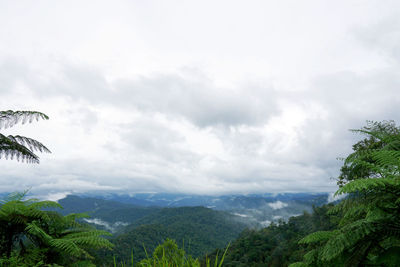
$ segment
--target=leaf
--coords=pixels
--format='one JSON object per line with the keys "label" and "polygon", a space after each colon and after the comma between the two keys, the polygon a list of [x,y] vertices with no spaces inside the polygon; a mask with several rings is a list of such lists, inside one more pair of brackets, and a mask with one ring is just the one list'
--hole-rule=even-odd
{"label": "leaf", "polygon": [[28,120],[30,124],[34,119],[37,121],[40,119],[48,120],[49,118],[48,116],[43,113],[35,111],[15,111],[9,110],[7,111],[0,111],[0,129],[5,129],[11,127],[20,122],[24,125]]}
{"label": "leaf", "polygon": [[323,241],[327,240],[337,234],[337,231],[318,231],[308,235],[302,239],[297,243],[302,244],[308,244]]}

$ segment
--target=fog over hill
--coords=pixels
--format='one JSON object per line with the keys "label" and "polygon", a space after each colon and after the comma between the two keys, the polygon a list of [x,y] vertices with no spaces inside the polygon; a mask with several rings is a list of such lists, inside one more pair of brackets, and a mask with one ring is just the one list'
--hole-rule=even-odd
{"label": "fog over hill", "polygon": [[110,231],[116,231],[126,225],[135,222],[143,217],[156,212],[164,208],[193,207],[200,206],[219,211],[224,211],[235,216],[236,220],[256,228],[268,226],[272,222],[276,222],[280,220],[286,220],[290,217],[302,214],[304,211],[311,212],[313,204],[317,206],[327,203],[330,198],[329,194],[325,193],[293,193],[275,194],[269,193],[263,194],[241,195],[210,196],[190,195],[161,193],[138,193],[140,194],[122,195],[114,194],[90,196],[87,195],[75,196],[70,195],[63,199],[59,200],[59,203],[64,206],[64,213],[73,212],[88,212],[92,217],[87,222],[101,226]]}

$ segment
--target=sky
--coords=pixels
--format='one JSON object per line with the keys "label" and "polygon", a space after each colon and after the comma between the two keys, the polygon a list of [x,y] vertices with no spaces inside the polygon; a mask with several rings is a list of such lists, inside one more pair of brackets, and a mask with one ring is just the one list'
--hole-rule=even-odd
{"label": "sky", "polygon": [[40,154],[40,165],[0,159],[0,192],[30,189],[32,193],[56,199],[66,194],[90,192],[134,193],[139,192],[175,192],[193,194],[239,194],[275,192],[334,192],[337,188],[335,179],[342,163],[338,158],[349,154],[354,143],[361,138],[347,130],[363,127],[367,120],[393,120],[398,122],[400,118],[400,2],[371,0],[305,1],[207,0],[88,1],[2,0],[0,6],[0,110],[34,110],[44,112],[51,119],[0,130],[4,134],[18,134],[34,138],[43,143],[51,150],[52,154]]}

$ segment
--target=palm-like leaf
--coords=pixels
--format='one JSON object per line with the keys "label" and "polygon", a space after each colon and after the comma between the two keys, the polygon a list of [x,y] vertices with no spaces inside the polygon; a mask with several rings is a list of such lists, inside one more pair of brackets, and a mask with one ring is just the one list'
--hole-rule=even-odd
{"label": "palm-like leaf", "polygon": [[48,116],[40,112],[34,111],[15,111],[10,110],[6,111],[0,111],[0,129],[7,128],[11,127],[20,122],[24,124],[27,122],[31,123],[34,120],[38,121],[40,119],[48,120],[49,118]]}
{"label": "palm-like leaf", "polygon": [[[10,135],[6,136],[0,133],[0,159],[3,157],[7,159],[9,158],[12,159],[16,158],[19,161],[31,163],[39,163],[39,157],[34,153],[35,151],[51,153],[49,149],[41,143],[34,139],[18,135]],[[40,112],[32,111],[15,111],[10,110],[6,111],[0,111],[0,129],[7,128],[11,127],[20,122],[23,124],[27,122],[31,122],[34,120],[44,119],[47,120],[48,116]]]}

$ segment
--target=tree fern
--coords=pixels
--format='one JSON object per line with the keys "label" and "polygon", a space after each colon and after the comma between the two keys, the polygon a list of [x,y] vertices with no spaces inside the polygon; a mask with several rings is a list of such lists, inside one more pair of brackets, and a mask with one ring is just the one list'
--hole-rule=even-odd
{"label": "tree fern", "polygon": [[0,259],[2,255],[8,258],[14,253],[19,252],[15,256],[24,258],[29,257],[30,251],[36,253],[40,250],[43,255],[39,258],[46,263],[62,263],[68,265],[68,261],[76,261],[82,258],[91,258],[89,250],[99,248],[111,248],[112,244],[102,236],[110,235],[108,232],[97,230],[87,224],[81,223],[77,220],[88,215],[82,214],[72,214],[64,216],[54,211],[48,209],[61,207],[58,203],[50,201],[41,201],[33,199],[24,200],[25,194],[15,194],[2,201],[0,208],[0,223],[2,226],[0,229]]}
{"label": "tree fern", "polygon": [[339,189],[335,195],[347,194],[347,198],[338,204],[331,210],[331,214],[338,213],[342,215],[339,225],[339,229],[328,232],[317,232],[309,235],[301,240],[300,243],[309,245],[314,256],[305,256],[304,263],[310,264],[311,259],[317,255],[312,263],[316,266],[340,264],[336,266],[357,266],[387,264],[390,266],[393,262],[400,259],[395,257],[387,257],[391,263],[386,262],[385,258],[378,255],[389,255],[400,246],[400,137],[400,131],[393,122],[370,122],[367,126],[355,132],[364,134],[368,137],[353,146],[354,152],[345,159],[339,179]]}

